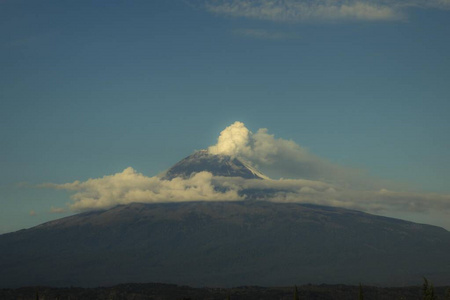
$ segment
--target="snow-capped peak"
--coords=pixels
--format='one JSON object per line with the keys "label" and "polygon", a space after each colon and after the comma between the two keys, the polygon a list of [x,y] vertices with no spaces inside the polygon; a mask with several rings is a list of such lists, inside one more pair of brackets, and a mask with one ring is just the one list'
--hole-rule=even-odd
{"label": "snow-capped peak", "polygon": [[177,163],[166,172],[163,179],[171,179],[178,177],[186,178],[195,173],[206,171],[211,173],[215,176],[242,177],[248,179],[268,179],[268,177],[264,175],[249,164],[238,158],[227,155],[219,154],[211,154],[206,150],[200,150],[185,158]]}

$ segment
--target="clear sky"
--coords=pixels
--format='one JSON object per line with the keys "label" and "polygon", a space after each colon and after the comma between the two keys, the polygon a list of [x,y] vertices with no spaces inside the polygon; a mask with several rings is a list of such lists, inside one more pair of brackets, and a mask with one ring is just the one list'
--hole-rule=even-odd
{"label": "clear sky", "polygon": [[[96,178],[120,172],[130,166],[147,176],[155,176],[194,151],[215,144],[221,131],[238,119],[253,132],[265,127],[275,137],[294,141],[316,156],[346,167],[365,170],[371,176],[405,184],[411,191],[450,195],[450,1],[446,0],[352,0],[340,1],[318,0],[169,1],[165,0],[133,1],[0,0],[0,233],[21,229],[74,213],[66,208],[71,196],[65,191],[35,187],[48,182],[59,184]],[[432,222],[432,217],[404,215],[412,220]]]}

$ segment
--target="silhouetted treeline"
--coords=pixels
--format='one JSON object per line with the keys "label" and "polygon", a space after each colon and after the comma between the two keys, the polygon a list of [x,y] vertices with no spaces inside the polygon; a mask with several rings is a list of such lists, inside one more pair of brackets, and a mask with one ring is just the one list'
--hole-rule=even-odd
{"label": "silhouetted treeline", "polygon": [[96,299],[121,300],[166,300],[187,299],[196,300],[200,299],[213,300],[256,300],[291,299],[307,300],[311,299],[318,300],[349,300],[354,299],[375,300],[426,300],[430,299],[445,300],[450,300],[450,290],[446,287],[432,287],[431,283],[426,282],[422,286],[381,288],[383,287],[338,285],[307,285],[292,287],[266,287],[246,286],[229,289],[221,288],[196,288],[166,284],[151,283],[147,284],[123,284],[110,287],[86,288],[75,288],[27,287],[15,289],[0,289],[0,299],[5,300],[13,299],[18,300],[51,300],[55,299],[62,300],[74,299],[92,300]]}

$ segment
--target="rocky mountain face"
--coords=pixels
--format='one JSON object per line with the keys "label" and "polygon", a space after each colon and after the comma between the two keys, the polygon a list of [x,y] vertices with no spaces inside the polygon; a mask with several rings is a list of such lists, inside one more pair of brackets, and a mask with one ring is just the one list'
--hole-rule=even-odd
{"label": "rocky mountain face", "polygon": [[200,150],[182,160],[169,169],[165,174],[163,178],[168,180],[178,177],[187,178],[193,174],[198,172],[205,171],[212,173],[215,176],[225,176],[240,177],[248,179],[266,179],[267,177],[245,162],[237,158],[226,155],[215,155],[211,154],[206,150]]}
{"label": "rocky mountain face", "polygon": [[450,276],[450,232],[438,227],[413,223],[344,209],[293,203],[275,203],[260,201],[244,201],[240,202],[196,202],[153,204],[134,204],[118,206],[109,210],[84,213],[46,223],[30,229],[0,235],[0,287],[17,287],[34,285],[96,287],[128,282],[161,282],[185,285],[226,287],[248,285],[283,286],[306,283],[336,283],[395,286],[417,285],[424,275],[436,285],[448,284]]}

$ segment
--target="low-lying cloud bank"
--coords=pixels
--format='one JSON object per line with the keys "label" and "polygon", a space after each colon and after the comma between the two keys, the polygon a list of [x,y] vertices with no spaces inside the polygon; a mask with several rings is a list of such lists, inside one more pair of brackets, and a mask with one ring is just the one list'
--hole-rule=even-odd
{"label": "low-lying cloud bank", "polygon": [[406,18],[406,10],[409,8],[421,8],[450,9],[450,1],[446,0],[335,0],[231,0],[207,0],[204,5],[207,11],[217,14],[227,16],[290,23],[312,21],[384,21],[401,20]]}
{"label": "low-lying cloud bank", "polygon": [[[291,175],[295,179],[246,179],[238,177],[229,177],[215,176],[207,171],[193,174],[188,178],[177,178],[166,180],[159,176],[148,177],[129,167],[119,173],[98,178],[90,179],[83,182],[77,181],[62,184],[48,183],[39,186],[42,187],[69,191],[72,195],[69,208],[74,211],[83,211],[95,209],[105,209],[121,204],[136,202],[146,203],[196,201],[236,201],[249,199],[279,202],[295,202],[342,207],[376,213],[420,213],[431,212],[450,213],[450,195],[426,193],[400,192],[390,188],[380,188],[381,183],[366,176],[359,171],[346,168],[327,161],[312,154],[291,140],[277,139],[265,129],[260,129],[254,134],[240,122],[236,122],[221,132],[217,144],[208,148],[209,153],[235,156],[255,166],[267,168],[279,173]],[[52,212],[63,212],[61,208],[52,208]]]}
{"label": "low-lying cloud bank", "polygon": [[375,191],[357,191],[318,181],[295,179],[264,180],[214,176],[208,172],[202,172],[194,174],[189,179],[176,178],[172,180],[163,180],[158,177],[148,177],[129,167],[122,172],[82,182],[78,181],[62,184],[46,183],[40,187],[66,190],[72,192],[70,208],[76,211],[111,208],[116,205],[136,202],[147,203],[195,201],[237,201],[250,198],[278,202],[294,202],[343,207],[371,212],[397,211],[408,212],[423,212],[431,210],[450,211],[450,195],[425,194],[389,191],[384,189]]}
{"label": "low-lying cloud bank", "polygon": [[244,198],[239,196],[235,190],[230,190],[222,192],[216,191],[212,183],[213,174],[206,172],[202,172],[195,174],[188,179],[176,178],[172,180],[163,180],[158,177],[149,177],[137,172],[132,168],[128,167],[123,172],[105,176],[101,178],[90,179],[84,182],[76,181],[71,183],[59,184],[48,183],[40,185],[40,187],[58,189],[74,192],[71,198],[73,202],[69,205],[72,210],[81,210],[100,209],[112,207],[116,205],[137,202],[147,203],[166,202],[194,201],[224,201],[241,200]]}

